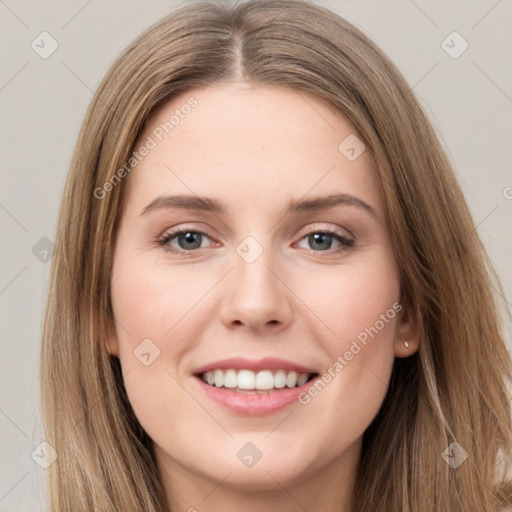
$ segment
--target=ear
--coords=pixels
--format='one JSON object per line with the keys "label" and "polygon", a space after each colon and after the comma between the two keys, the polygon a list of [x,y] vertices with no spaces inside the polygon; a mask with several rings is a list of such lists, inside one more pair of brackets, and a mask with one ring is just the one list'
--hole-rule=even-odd
{"label": "ear", "polygon": [[[398,313],[396,329],[396,334],[394,346],[394,351],[395,357],[401,357],[399,358],[409,357],[417,351],[420,345],[421,337],[420,329],[419,314],[416,305],[408,304]],[[407,341],[408,348],[406,345],[405,341]]]}

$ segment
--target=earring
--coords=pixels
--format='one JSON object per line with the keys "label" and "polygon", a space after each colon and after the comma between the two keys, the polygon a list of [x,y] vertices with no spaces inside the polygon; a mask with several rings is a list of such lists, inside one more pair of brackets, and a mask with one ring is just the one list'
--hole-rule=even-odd
{"label": "earring", "polygon": [[406,348],[409,348],[409,344],[407,340],[404,340],[404,344]]}

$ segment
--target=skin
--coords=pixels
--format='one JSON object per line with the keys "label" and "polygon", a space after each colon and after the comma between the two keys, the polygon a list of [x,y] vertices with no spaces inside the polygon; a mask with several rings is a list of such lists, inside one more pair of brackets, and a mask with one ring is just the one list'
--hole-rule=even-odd
{"label": "skin", "polygon": [[[196,367],[228,357],[280,357],[324,372],[349,349],[353,340],[399,302],[400,288],[397,265],[390,240],[385,201],[367,151],[351,162],[337,147],[354,130],[348,121],[323,100],[285,88],[237,83],[181,92],[154,114],[137,147],[193,95],[199,104],[136,166],[126,179],[125,201],[115,247],[111,291],[115,322],[108,341],[110,352],[120,358],[129,399],[141,424],[154,441],[157,463],[175,511],[349,511],[362,436],[380,408],[388,386],[394,357],[408,357],[418,349],[418,329],[413,314],[404,310],[388,322],[308,404],[295,403],[278,412],[262,416],[240,416],[207,399],[191,373]],[[172,208],[140,213],[153,199],[166,194],[187,194],[210,197],[226,203],[227,214]],[[350,194],[365,201],[377,212],[375,217],[357,206],[341,205],[321,210],[284,215],[284,205],[291,199],[306,199],[335,193]],[[207,232],[207,236],[195,235],[199,248],[175,235],[166,245],[187,254],[173,253],[155,241],[174,228]],[[247,236],[252,236],[264,252],[249,264],[235,250]],[[147,367],[133,354],[143,339],[149,339],[161,352]],[[250,441],[263,455],[250,469],[241,463],[236,453]],[[333,237],[316,243],[307,235],[333,229],[356,242],[346,249]]]}

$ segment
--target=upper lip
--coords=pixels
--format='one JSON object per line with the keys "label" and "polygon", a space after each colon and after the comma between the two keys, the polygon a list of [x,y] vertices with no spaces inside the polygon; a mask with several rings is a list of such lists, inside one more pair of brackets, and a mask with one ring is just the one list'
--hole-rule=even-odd
{"label": "upper lip", "polygon": [[290,371],[294,371],[298,373],[308,373],[313,374],[317,373],[315,370],[293,362],[288,360],[272,357],[268,357],[260,359],[249,359],[241,357],[234,357],[213,362],[199,367],[192,371],[193,374],[200,374],[218,369],[246,369],[254,371],[254,372],[269,369],[281,369]]}

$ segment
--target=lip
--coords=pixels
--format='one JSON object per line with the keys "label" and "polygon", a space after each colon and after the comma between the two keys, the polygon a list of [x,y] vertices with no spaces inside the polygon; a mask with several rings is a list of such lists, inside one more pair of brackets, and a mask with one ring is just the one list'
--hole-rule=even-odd
{"label": "lip", "polygon": [[193,379],[209,399],[235,414],[247,416],[262,416],[271,414],[279,411],[289,406],[294,403],[298,403],[298,398],[301,393],[306,392],[308,388],[316,382],[322,376],[319,374],[301,386],[285,389],[271,393],[257,394],[258,393],[251,394],[241,393],[225,388],[218,388],[209,385],[203,381],[196,374]]}
{"label": "lip", "polygon": [[218,369],[246,369],[254,371],[254,372],[269,369],[281,369],[289,371],[295,371],[298,373],[320,373],[317,370],[300,365],[291,361],[273,357],[268,357],[260,359],[251,359],[240,357],[234,357],[213,362],[194,369],[192,373],[197,376],[199,374]]}

